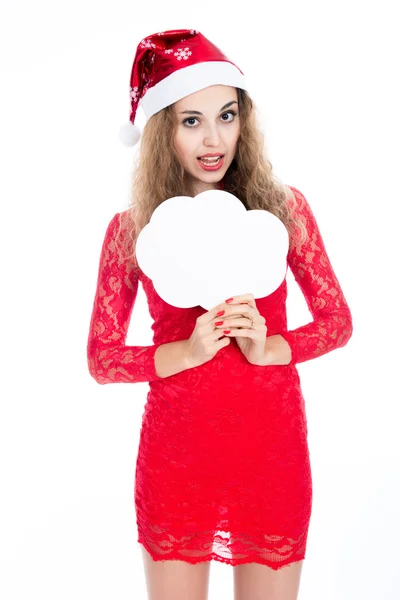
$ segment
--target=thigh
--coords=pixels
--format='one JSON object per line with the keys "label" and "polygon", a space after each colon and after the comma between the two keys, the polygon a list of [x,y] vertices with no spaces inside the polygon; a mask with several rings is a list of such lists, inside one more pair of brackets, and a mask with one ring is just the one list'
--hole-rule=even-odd
{"label": "thigh", "polygon": [[148,551],[141,545],[142,551],[146,582],[148,596],[148,600],[207,600],[210,569],[210,561],[205,561],[192,565],[194,564],[179,560],[165,560],[154,561]]}
{"label": "thigh", "polygon": [[234,600],[247,600],[250,598],[253,600],[297,600],[300,583],[301,572],[303,564],[303,559],[284,566],[277,570],[275,570],[265,565],[253,563],[238,565],[234,567]]}

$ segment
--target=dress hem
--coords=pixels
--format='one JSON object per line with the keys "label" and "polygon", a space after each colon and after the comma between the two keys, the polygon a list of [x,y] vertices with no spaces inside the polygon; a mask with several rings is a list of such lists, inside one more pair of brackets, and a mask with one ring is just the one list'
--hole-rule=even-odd
{"label": "dress hem", "polygon": [[196,564],[211,561],[217,561],[234,567],[244,564],[255,563],[267,566],[276,571],[295,563],[299,562],[305,559],[305,554],[304,552],[294,558],[288,558],[279,562],[262,559],[256,555],[250,555],[244,558],[240,559],[229,558],[223,557],[215,552],[211,552],[206,555],[201,557],[191,558],[187,556],[183,556],[176,551],[169,551],[169,558],[164,558],[164,556],[151,550],[144,541],[137,539],[137,542],[146,549],[154,561],[158,562],[159,561],[178,560],[192,564]]}

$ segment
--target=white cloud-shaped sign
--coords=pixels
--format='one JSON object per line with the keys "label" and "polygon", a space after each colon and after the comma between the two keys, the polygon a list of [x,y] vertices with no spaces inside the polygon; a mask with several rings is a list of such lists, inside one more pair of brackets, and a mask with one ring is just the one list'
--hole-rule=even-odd
{"label": "white cloud-shaped sign", "polygon": [[236,196],[223,190],[208,190],[193,197],[179,196],[166,200],[155,209],[149,222],[141,231],[136,242],[136,257],[141,270],[152,280],[155,290],[164,301],[176,307],[187,308],[199,305],[209,310],[229,297],[241,294],[252,293],[255,298],[265,297],[275,291],[285,278],[287,266],[286,259],[289,246],[288,232],[282,221],[266,210],[248,210]]}

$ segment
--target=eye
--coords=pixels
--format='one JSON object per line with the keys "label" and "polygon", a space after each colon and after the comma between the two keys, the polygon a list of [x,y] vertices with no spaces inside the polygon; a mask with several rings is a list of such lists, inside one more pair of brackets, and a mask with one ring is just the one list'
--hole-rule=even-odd
{"label": "eye", "polygon": [[222,116],[229,114],[230,114],[232,115],[232,119],[230,121],[226,121],[226,122],[230,122],[234,120],[234,116],[238,113],[232,110],[227,112],[226,112],[221,115]]}
{"label": "eye", "polygon": [[[222,120],[228,123],[232,122],[234,119],[235,115],[238,113],[232,110],[231,110],[221,114],[221,118],[222,117],[229,114],[232,115],[232,119],[228,120],[224,119]],[[182,123],[190,128],[192,128],[196,126],[194,125],[189,125],[189,121],[198,120],[196,117],[188,117],[190,118],[186,118]]]}
{"label": "eye", "polygon": [[[194,117],[188,117],[190,118],[186,118],[182,123],[186,125],[186,123],[187,125],[189,121],[198,120]],[[191,125],[188,126],[191,127]]]}

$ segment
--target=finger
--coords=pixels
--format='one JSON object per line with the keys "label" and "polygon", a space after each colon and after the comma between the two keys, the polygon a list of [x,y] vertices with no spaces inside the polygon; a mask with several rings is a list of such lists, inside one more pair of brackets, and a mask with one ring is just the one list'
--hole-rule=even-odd
{"label": "finger", "polygon": [[241,303],[233,306],[227,313],[234,316],[239,315],[245,317],[250,323],[254,322],[261,316],[256,306],[255,308],[246,303]]}
{"label": "finger", "polygon": [[244,328],[243,329],[233,328],[223,329],[222,327],[222,332],[224,336],[231,337],[244,337],[249,338],[255,340],[259,340],[260,336],[259,332],[255,331],[254,329]]}
{"label": "finger", "polygon": [[229,304],[225,305],[226,307],[225,313],[226,317],[234,315],[240,315],[252,319],[259,315],[258,310],[256,306],[250,306],[250,304],[246,302],[238,302],[233,305]]}
{"label": "finger", "polygon": [[229,319],[237,319],[239,314],[242,318],[243,317],[251,320],[254,310],[246,304],[240,304],[233,306],[228,305],[230,304],[220,304],[214,309],[210,311],[209,316],[208,323],[214,326],[216,322],[225,321]]}
{"label": "finger", "polygon": [[231,331],[230,335],[234,336],[241,335],[243,331],[252,332],[248,335],[244,334],[244,337],[250,337],[256,341],[259,339],[261,340],[266,338],[268,330],[267,326],[262,322],[264,321],[259,322],[252,327],[249,325],[249,321],[245,320],[248,322],[244,325],[238,325],[235,323],[230,324],[228,320],[225,325],[216,327],[217,330],[221,330],[225,335],[225,331]]}
{"label": "finger", "polygon": [[246,294],[244,294],[235,296],[230,299],[225,300],[225,303],[232,305],[243,304],[247,304],[252,308],[257,310],[254,295],[250,293]]}
{"label": "finger", "polygon": [[235,327],[251,327],[251,320],[247,318],[243,317],[244,318],[239,318],[235,315],[223,319],[217,318],[214,322],[215,327],[218,329],[230,328]]}
{"label": "finger", "polygon": [[217,321],[227,317],[227,310],[229,310],[229,305],[224,303],[220,303],[198,317],[197,321],[200,326],[206,326],[209,328],[214,328],[214,321],[217,320]]}
{"label": "finger", "polygon": [[[250,319],[254,319],[259,313],[255,303],[254,296],[251,294],[232,297],[232,302],[228,303],[224,302],[217,305],[199,317],[198,320],[200,324],[214,327],[214,321],[226,319],[233,315],[237,315],[239,314]],[[243,300],[247,297],[247,301]],[[231,305],[233,301],[234,306]]]}

